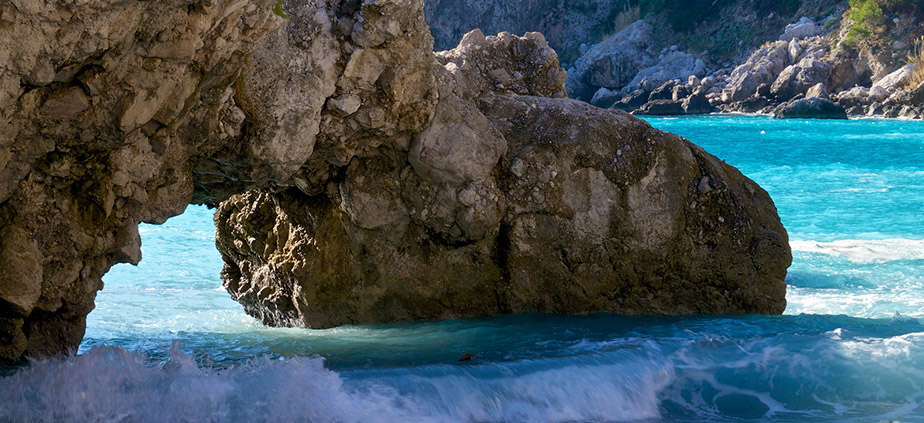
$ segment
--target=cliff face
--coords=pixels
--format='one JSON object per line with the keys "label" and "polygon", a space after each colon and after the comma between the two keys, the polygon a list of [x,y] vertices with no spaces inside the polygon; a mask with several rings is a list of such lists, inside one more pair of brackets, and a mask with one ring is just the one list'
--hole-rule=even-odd
{"label": "cliff face", "polygon": [[77,347],[103,275],[114,263],[140,261],[139,222],[162,222],[192,203],[221,204],[216,217],[219,247],[227,264],[222,276],[231,294],[267,323],[324,326],[348,322],[482,315],[531,310],[577,312],[608,310],[632,313],[781,312],[790,255],[784,231],[770,199],[758,186],[700,149],[619,112],[605,112],[563,98],[564,73],[541,35],[487,37],[472,32],[455,51],[434,55],[421,0],[338,1],[308,0],[286,2],[281,11],[272,0],[123,2],[22,0],[0,4],[0,303],[0,360],[64,353]]}
{"label": "cliff face", "polygon": [[517,34],[532,31],[542,32],[552,46],[569,66],[585,53],[582,43],[590,47],[617,33],[635,20],[644,19],[656,28],[650,48],[657,53],[674,45],[693,54],[705,53],[702,57],[711,68],[717,69],[745,59],[750,52],[768,40],[776,39],[786,26],[805,15],[821,20],[846,8],[847,0],[711,0],[707,2],[699,0],[549,0],[545,1],[523,0],[431,0],[426,2],[426,15],[439,50],[453,48],[462,35],[475,28],[480,28],[486,33],[509,31]]}
{"label": "cliff face", "polygon": [[584,43],[595,43],[603,35],[612,30],[613,21],[624,5],[610,0],[556,0],[550,1],[516,0],[503,1],[493,0],[427,0],[425,8],[427,21],[431,28],[437,50],[446,50],[454,48],[463,35],[474,29],[480,29],[485,33],[492,34],[504,31],[519,34],[534,31],[543,33],[552,47],[568,61],[573,61],[580,53],[580,45]]}

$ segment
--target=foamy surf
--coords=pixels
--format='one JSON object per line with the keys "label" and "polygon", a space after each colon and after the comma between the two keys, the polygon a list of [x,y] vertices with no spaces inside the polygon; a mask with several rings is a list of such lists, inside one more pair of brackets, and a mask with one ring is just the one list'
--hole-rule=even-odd
{"label": "foamy surf", "polygon": [[795,251],[809,253],[813,253],[843,257],[854,263],[882,262],[904,260],[924,260],[924,240],[900,239],[860,240],[847,239],[829,242],[807,241],[790,241],[791,248]]}

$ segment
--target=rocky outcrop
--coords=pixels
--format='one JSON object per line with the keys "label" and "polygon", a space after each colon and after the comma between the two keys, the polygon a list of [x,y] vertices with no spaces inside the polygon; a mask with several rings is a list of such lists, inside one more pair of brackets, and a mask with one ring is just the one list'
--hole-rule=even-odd
{"label": "rocky outcrop", "polygon": [[[823,115],[840,116],[838,109],[843,108],[848,115],[876,115],[888,117],[924,118],[924,103],[914,93],[916,87],[909,87],[914,70],[913,65],[902,66],[892,72],[867,50],[855,50],[842,43],[832,44],[831,38],[846,36],[846,29],[832,30],[827,34],[817,35],[825,30],[809,19],[803,19],[787,28],[780,41],[765,44],[729,73],[719,70],[702,79],[695,74],[685,78],[675,78],[656,89],[628,85],[622,89],[603,88],[594,95],[591,103],[603,107],[609,107],[641,114],[664,115],[710,113],[714,111],[776,114],[799,99],[816,97],[833,101],[838,107],[826,107],[824,111],[813,106],[803,110],[815,116],[818,111]],[[648,101],[640,102],[640,93],[650,93]],[[672,97],[663,95],[666,89],[674,90]],[[802,110],[808,103],[796,104],[796,110]]]}
{"label": "rocky outcrop", "polygon": [[670,81],[677,80],[687,81],[691,77],[704,77],[706,72],[705,61],[689,53],[677,50],[676,45],[665,49],[659,54],[654,50],[653,27],[642,19],[631,25],[588,49],[568,71],[568,92],[571,97],[591,102],[598,105],[608,101],[610,105],[617,100],[607,101],[613,97],[627,95],[638,89],[652,90]]}
{"label": "rocky outcrop", "polygon": [[767,194],[737,171],[679,137],[665,134],[626,114],[593,108],[585,103],[560,98],[564,82],[553,53],[540,35],[485,37],[478,31],[466,35],[457,49],[436,54],[439,98],[432,121],[407,144],[384,142],[380,148],[355,155],[322,190],[248,191],[221,204],[216,215],[217,245],[227,263],[222,273],[227,288],[248,312],[268,324],[316,327],[403,320],[470,317],[532,311],[564,313],[615,312],[636,314],[735,313],[780,313],[785,307],[785,271],[790,261],[786,236]]}
{"label": "rocky outcrop", "polygon": [[[247,81],[240,67],[258,39],[284,21],[273,13],[274,0],[233,1],[105,1],[51,2],[27,0],[0,3],[0,196],[0,362],[24,356],[45,356],[75,350],[84,333],[86,315],[93,309],[96,292],[102,288],[101,276],[116,262],[137,263],[141,258],[138,222],[161,222],[181,212],[197,197],[212,197],[212,182],[200,178],[201,161],[221,150],[233,150],[243,135],[245,118],[232,85]],[[237,190],[274,178],[270,175],[240,171]],[[259,169],[261,161],[240,150],[225,155],[229,167],[245,162]]]}
{"label": "rocky outcrop", "polygon": [[633,81],[640,71],[657,63],[656,52],[652,50],[654,44],[652,39],[653,27],[645,21],[640,20],[592,47],[578,59],[568,73],[567,90],[571,97],[588,101],[601,89],[621,89]]}
{"label": "rocky outcrop", "polygon": [[481,29],[484,33],[495,34],[506,31],[519,34],[535,31],[543,33],[555,50],[566,55],[571,62],[578,57],[582,44],[599,41],[601,35],[611,30],[613,18],[622,10],[623,5],[609,0],[536,1],[530,0],[427,0],[425,9],[427,21],[431,28],[437,50],[448,50],[455,47],[463,35],[475,29]]}
{"label": "rocky outcrop", "polygon": [[782,106],[779,111],[775,114],[775,118],[780,119],[806,118],[813,119],[848,119],[845,108],[829,100],[814,97],[795,100]]}
{"label": "rocky outcrop", "polygon": [[797,22],[786,26],[784,33],[780,36],[780,40],[790,42],[795,40],[796,41],[809,37],[818,35],[824,32],[823,28],[817,24],[811,18],[803,17]]}
{"label": "rocky outcrop", "polygon": [[325,326],[348,322],[484,315],[531,310],[564,312],[615,311],[629,313],[747,312],[780,313],[785,305],[784,276],[790,260],[786,234],[766,193],[735,170],[678,137],[659,132],[631,117],[562,98],[564,73],[541,35],[485,37],[471,33],[458,49],[435,56],[420,0],[339,1],[335,0],[266,1],[46,2],[24,0],[0,5],[0,28],[15,36],[0,39],[0,112],[0,313],[0,360],[64,353],[77,347],[103,275],[113,264],[141,260],[137,222],[160,223],[192,203],[217,205],[218,246],[227,264],[223,274],[227,289],[252,313],[270,324]]}

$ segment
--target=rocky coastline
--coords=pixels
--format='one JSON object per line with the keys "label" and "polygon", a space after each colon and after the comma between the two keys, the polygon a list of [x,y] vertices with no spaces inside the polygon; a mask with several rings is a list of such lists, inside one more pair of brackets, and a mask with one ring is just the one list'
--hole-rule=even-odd
{"label": "rocky coastline", "polygon": [[[848,29],[835,26],[825,29],[823,24],[804,17],[788,26],[777,41],[768,42],[756,50],[739,66],[711,71],[697,55],[677,50],[676,46],[663,49],[658,56],[653,50],[653,26],[641,20],[589,49],[569,70],[569,96],[591,102],[598,107],[618,109],[637,114],[656,115],[691,115],[711,113],[759,113],[778,117],[807,116],[845,119],[849,116],[873,116],[891,118],[924,119],[924,81],[915,79],[915,63],[890,65],[864,50],[849,46],[845,41]],[[805,105],[807,100],[826,106],[808,114],[783,113],[788,109]],[[912,54],[914,47],[896,40],[892,49]],[[902,18],[913,25],[917,18],[910,16]],[[902,19],[894,18],[896,27],[903,24]]]}
{"label": "rocky coastline", "polygon": [[0,362],[70,353],[79,345],[103,275],[113,264],[141,261],[138,222],[161,223],[195,203],[216,206],[217,245],[227,264],[221,276],[232,296],[267,324],[321,327],[345,323],[492,315],[519,311],[657,313],[781,313],[785,307],[785,275],[792,258],[786,235],[769,195],[735,169],[687,141],[659,131],[626,113],[599,109],[565,97],[565,73],[543,36],[469,33],[455,50],[435,54],[422,0],[341,1],[329,0],[70,1],[20,0],[0,5],[0,236]]}

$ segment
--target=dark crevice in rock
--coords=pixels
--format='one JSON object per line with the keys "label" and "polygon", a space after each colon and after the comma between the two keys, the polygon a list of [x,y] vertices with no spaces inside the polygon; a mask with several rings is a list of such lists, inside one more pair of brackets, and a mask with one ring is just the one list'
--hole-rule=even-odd
{"label": "dark crevice in rock", "polygon": [[509,263],[511,244],[510,232],[512,228],[509,223],[501,221],[492,251],[492,258],[494,262],[500,270],[501,275],[501,279],[495,288],[496,292],[497,302],[500,313],[505,314],[511,313],[511,308],[505,291],[509,290],[509,285],[511,278]]}

